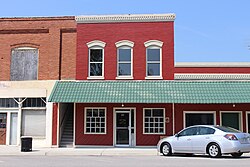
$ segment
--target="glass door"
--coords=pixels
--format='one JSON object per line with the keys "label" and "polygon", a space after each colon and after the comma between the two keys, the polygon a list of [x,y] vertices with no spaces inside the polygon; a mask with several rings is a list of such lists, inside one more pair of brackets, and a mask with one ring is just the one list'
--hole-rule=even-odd
{"label": "glass door", "polygon": [[0,113],[0,145],[5,145],[6,143],[6,126],[7,120],[6,122],[7,118],[7,113]]}
{"label": "glass door", "polygon": [[131,133],[130,124],[130,112],[125,112],[126,111],[122,112],[116,112],[116,145],[127,146],[131,145],[130,144]]}
{"label": "glass door", "polygon": [[18,115],[17,113],[11,113],[11,120],[10,135],[10,145],[17,145],[17,129]]}

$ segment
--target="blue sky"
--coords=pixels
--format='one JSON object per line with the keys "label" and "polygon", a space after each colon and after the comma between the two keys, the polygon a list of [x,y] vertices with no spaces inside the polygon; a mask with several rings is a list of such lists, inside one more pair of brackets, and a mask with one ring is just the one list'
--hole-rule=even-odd
{"label": "blue sky", "polygon": [[105,14],[144,14],[167,13],[175,13],[177,17],[175,21],[175,62],[250,62],[250,0],[125,0],[121,1],[117,0],[41,0],[2,0],[0,7],[0,17],[42,16],[94,15]]}

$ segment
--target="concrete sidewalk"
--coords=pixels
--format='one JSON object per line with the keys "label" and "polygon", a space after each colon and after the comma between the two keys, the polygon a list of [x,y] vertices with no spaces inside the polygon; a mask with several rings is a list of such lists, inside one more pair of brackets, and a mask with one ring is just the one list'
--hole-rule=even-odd
{"label": "concrete sidewalk", "polygon": [[42,155],[47,156],[66,155],[80,155],[99,156],[103,156],[128,155],[151,155],[155,156],[158,155],[156,148],[35,148],[30,152],[20,152],[21,148],[17,146],[0,146],[0,156],[21,155],[19,156],[26,155]]}

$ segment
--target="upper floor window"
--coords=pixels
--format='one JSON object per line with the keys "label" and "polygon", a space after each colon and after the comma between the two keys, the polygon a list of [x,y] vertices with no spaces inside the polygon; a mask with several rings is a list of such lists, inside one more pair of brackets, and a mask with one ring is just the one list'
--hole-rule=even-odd
{"label": "upper floor window", "polygon": [[88,79],[104,79],[104,48],[106,44],[107,43],[103,43],[105,42],[94,40],[96,41],[92,41],[88,43],[87,44],[87,45],[89,49],[89,64]]}
{"label": "upper floor window", "polygon": [[13,49],[11,53],[11,62],[10,77],[11,81],[33,80],[37,80],[38,78],[38,49],[34,48],[26,47],[22,47],[14,49]]}
{"label": "upper floor window", "polygon": [[163,42],[156,40],[151,40],[144,43],[144,44],[146,48],[146,79],[162,79],[162,48]]}
{"label": "upper floor window", "polygon": [[134,43],[130,41],[126,40],[123,40],[115,43],[117,48],[117,79],[133,79],[133,63],[132,65],[133,59],[133,49]]}

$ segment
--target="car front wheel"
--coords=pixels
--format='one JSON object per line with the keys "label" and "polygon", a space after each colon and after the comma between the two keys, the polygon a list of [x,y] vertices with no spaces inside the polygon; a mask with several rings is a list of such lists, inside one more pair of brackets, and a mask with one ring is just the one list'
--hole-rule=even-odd
{"label": "car front wheel", "polygon": [[240,157],[243,153],[232,153],[231,155],[236,158]]}
{"label": "car front wheel", "polygon": [[161,151],[164,156],[168,156],[172,155],[171,145],[168,143],[163,143],[161,147]]}
{"label": "car front wheel", "polygon": [[218,157],[222,156],[221,155],[221,151],[219,145],[215,143],[211,143],[208,147],[208,152],[209,156],[213,158]]}

